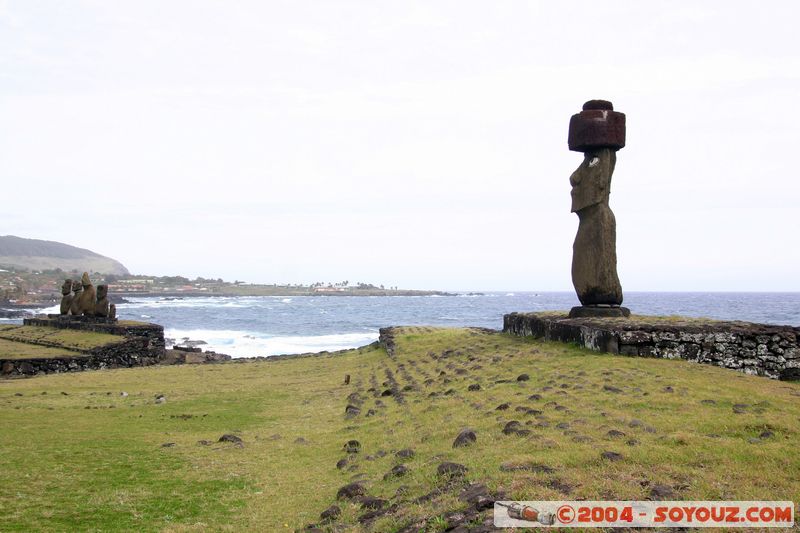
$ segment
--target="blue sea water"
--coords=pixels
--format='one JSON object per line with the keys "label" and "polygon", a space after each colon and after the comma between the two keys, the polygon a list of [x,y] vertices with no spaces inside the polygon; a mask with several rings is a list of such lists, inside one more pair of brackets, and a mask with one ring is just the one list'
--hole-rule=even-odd
{"label": "blue sea water", "polygon": [[[476,326],[501,329],[503,314],[516,311],[567,310],[578,303],[574,292],[503,292],[478,295],[399,297],[311,296],[305,297],[188,297],[181,299],[159,298],[130,298],[128,303],[118,305],[119,318],[150,321],[164,325],[166,337],[176,343],[192,340],[207,342],[202,347],[237,357],[260,356],[351,348],[367,344],[377,339],[379,327],[397,325]],[[800,293],[660,293],[630,292],[625,294],[625,305],[637,314],[677,315],[800,326]]]}

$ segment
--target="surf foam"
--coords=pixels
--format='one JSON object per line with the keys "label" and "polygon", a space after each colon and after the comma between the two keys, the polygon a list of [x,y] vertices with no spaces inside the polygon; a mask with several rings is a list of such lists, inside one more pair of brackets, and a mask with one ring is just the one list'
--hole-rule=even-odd
{"label": "surf foam", "polygon": [[270,336],[255,332],[236,330],[218,330],[196,329],[190,330],[166,329],[165,338],[173,340],[176,345],[187,341],[203,341],[208,344],[199,345],[204,351],[208,350],[226,354],[235,358],[294,354],[325,351],[334,351],[360,347],[378,340],[378,331],[311,336]]}

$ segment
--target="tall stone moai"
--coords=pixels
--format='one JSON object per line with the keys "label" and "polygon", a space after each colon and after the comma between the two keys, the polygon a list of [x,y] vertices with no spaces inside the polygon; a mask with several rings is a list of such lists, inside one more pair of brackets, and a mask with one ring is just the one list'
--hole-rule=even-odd
{"label": "tall stone moai", "polygon": [[572,202],[571,210],[579,216],[579,226],[573,246],[572,275],[573,284],[582,305],[571,310],[570,317],[627,317],[631,312],[622,306],[623,294],[617,271],[616,244],[616,224],[615,217],[609,206],[611,178],[616,164],[616,152],[625,146],[625,114],[614,111],[611,101],[591,100],[584,104],[583,111],[572,116],[570,120],[568,142],[570,150],[584,153],[584,160],[570,178]]}

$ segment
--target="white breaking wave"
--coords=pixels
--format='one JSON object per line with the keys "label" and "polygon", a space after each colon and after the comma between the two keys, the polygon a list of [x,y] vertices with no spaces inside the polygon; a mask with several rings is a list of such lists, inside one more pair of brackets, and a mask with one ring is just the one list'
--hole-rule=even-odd
{"label": "white breaking wave", "polygon": [[236,358],[293,354],[350,349],[370,344],[378,339],[378,331],[312,336],[269,336],[259,333],[237,330],[210,330],[200,329],[190,330],[166,329],[164,337],[175,340],[176,345],[186,341],[203,341],[208,344],[199,345],[204,351],[208,350],[226,354]]}
{"label": "white breaking wave", "polygon": [[26,309],[24,310],[33,314],[60,314],[60,304],[59,304],[46,308],[38,308]]}

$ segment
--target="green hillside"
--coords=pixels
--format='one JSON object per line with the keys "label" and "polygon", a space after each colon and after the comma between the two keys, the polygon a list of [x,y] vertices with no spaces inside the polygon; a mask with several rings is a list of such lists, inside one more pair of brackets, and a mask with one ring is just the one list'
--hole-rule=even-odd
{"label": "green hillside", "polygon": [[0,266],[31,270],[54,270],[59,268],[67,272],[74,270],[81,272],[85,271],[121,275],[129,275],[128,270],[120,262],[88,250],[57,242],[8,236],[0,236]]}

